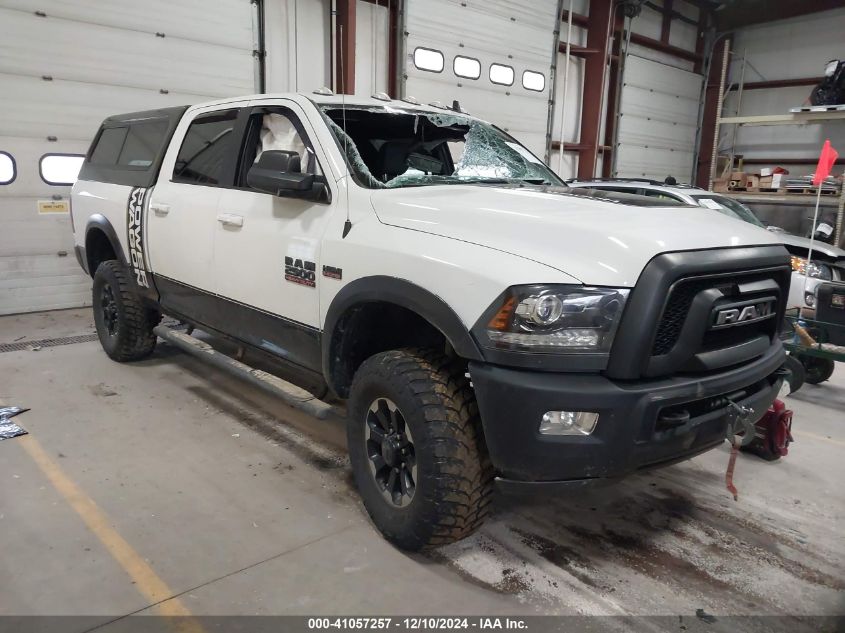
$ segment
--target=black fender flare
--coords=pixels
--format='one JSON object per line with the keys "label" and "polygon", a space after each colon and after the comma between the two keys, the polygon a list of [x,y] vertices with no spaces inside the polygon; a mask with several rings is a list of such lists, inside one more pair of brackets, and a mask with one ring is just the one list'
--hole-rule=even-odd
{"label": "black fender flare", "polygon": [[[102,231],[108,240],[119,262],[128,269],[133,270],[113,226],[107,218],[101,214],[95,213],[90,216],[85,228],[85,260],[90,276],[93,277],[96,271],[92,268],[92,255],[88,248],[88,238],[91,231],[96,229]],[[137,283],[133,273],[132,278],[135,291],[140,297],[154,305],[158,305],[159,297],[158,290],[152,277],[148,274],[149,286],[142,286]]]}
{"label": "black fender flare", "polygon": [[115,254],[122,265],[127,265],[127,260],[120,241],[114,228],[108,219],[101,214],[97,213],[90,216],[86,225],[85,234],[86,263],[87,271],[93,277],[95,271],[91,266],[91,254],[88,248],[88,241],[90,233],[94,229],[102,231],[109,241]]}
{"label": "black fender flare", "polygon": [[387,276],[371,276],[355,280],[346,285],[333,299],[326,314],[321,340],[323,373],[328,385],[333,385],[331,373],[331,354],[337,325],[344,314],[355,305],[374,302],[391,303],[413,311],[441,332],[458,355],[464,359],[482,361],[483,357],[479,347],[467,328],[453,309],[441,298],[429,291],[409,281],[399,278]]}

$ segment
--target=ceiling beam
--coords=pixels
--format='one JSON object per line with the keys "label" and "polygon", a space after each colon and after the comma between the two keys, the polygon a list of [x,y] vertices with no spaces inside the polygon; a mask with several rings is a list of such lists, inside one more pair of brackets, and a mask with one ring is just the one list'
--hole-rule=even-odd
{"label": "ceiling beam", "polygon": [[818,12],[841,8],[843,4],[842,0],[744,0],[728,3],[714,12],[718,30],[723,31],[733,30],[750,25],[798,17]]}
{"label": "ceiling beam", "polygon": [[[799,78],[791,79],[771,80],[752,82],[745,82],[743,85],[743,90],[764,89],[787,88],[792,87],[815,86],[823,80],[822,76],[813,78]],[[733,84],[726,90],[737,90],[739,85]]]}

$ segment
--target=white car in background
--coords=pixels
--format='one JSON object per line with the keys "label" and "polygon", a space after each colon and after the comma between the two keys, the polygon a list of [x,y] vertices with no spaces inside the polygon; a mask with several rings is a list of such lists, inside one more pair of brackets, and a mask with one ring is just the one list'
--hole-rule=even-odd
{"label": "white car in background", "polygon": [[777,235],[792,256],[792,280],[788,301],[788,308],[801,307],[804,311],[816,309],[816,289],[819,284],[829,281],[845,282],[845,250],[817,241],[813,243],[812,263],[807,262],[810,245],[810,239],[788,233],[777,227],[765,225],[749,208],[733,198],[688,185],[674,184],[645,179],[634,179],[614,178],[579,181],[573,180],[566,182],[571,188],[592,190],[594,196],[599,197],[611,192],[640,195],[712,209],[728,216],[768,229]]}

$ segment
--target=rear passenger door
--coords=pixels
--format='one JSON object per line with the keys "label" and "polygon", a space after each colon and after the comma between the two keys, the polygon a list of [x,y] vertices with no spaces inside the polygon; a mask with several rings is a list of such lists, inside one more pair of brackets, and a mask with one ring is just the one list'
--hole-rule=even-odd
{"label": "rear passenger door", "polygon": [[239,108],[227,105],[200,109],[188,113],[177,129],[162,164],[159,179],[150,196],[148,212],[147,239],[150,264],[163,306],[206,325],[217,323],[216,286],[214,256],[214,241],[217,224],[217,210],[222,188],[231,185],[238,152],[236,139]]}

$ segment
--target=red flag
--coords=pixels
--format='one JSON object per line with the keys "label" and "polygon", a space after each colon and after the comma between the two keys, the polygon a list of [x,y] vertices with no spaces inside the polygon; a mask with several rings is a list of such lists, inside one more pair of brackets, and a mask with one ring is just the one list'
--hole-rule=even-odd
{"label": "red flag", "polygon": [[833,166],[839,155],[836,150],[832,147],[828,138],[823,146],[819,160],[812,183],[814,186],[819,187],[827,176],[829,175]]}

